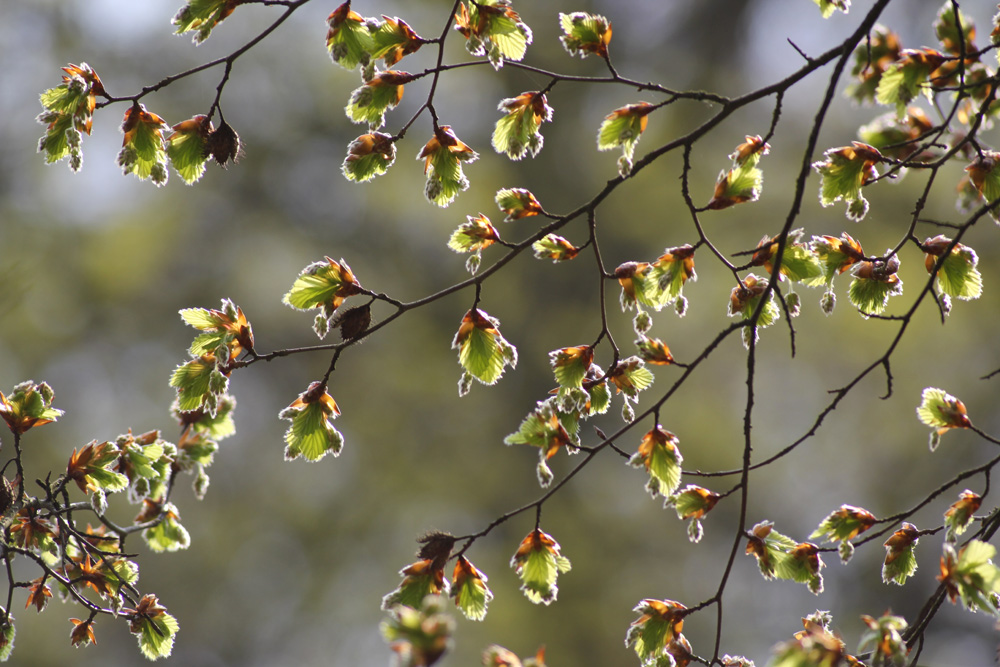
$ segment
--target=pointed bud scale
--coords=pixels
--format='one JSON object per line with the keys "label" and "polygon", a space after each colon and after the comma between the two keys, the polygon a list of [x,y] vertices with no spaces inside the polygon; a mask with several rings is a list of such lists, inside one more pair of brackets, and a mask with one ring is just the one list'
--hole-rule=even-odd
{"label": "pointed bud scale", "polygon": [[570,560],[560,554],[560,546],[552,537],[536,528],[522,542],[511,560],[510,564],[522,581],[521,589],[531,602],[537,604],[541,603],[547,605],[556,600],[558,590],[556,583],[559,574],[568,572],[571,568]]}
{"label": "pointed bud scale", "polygon": [[463,556],[459,556],[454,570],[451,588],[456,605],[460,608],[465,616],[471,620],[480,621],[485,618],[488,604],[493,598],[493,594],[485,583],[489,579]]}

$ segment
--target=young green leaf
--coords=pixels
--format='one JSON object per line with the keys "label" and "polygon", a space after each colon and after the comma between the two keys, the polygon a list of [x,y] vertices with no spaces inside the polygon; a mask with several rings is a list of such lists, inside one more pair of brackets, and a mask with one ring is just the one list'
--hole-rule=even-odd
{"label": "young green leaf", "polygon": [[406,72],[387,70],[374,76],[352,92],[349,102],[345,109],[347,115],[354,123],[363,123],[367,122],[372,130],[379,129],[384,123],[386,110],[396,107],[401,100],[404,92],[404,84],[408,83],[413,80],[414,76]]}
{"label": "young green leaf", "polygon": [[520,425],[518,431],[507,436],[504,440],[504,444],[509,445],[523,444],[540,448],[540,455],[544,460],[552,458],[562,447],[572,447],[578,442],[570,433],[563,421],[553,399],[549,399],[545,401],[539,401],[535,409],[527,415]]}
{"label": "young green leaf", "polygon": [[892,615],[888,612],[877,619],[863,614],[861,618],[868,628],[861,636],[858,649],[859,653],[873,653],[872,664],[877,664],[889,666],[905,664],[909,650],[902,636],[907,627],[907,623],[903,617]]}
{"label": "young green leaf", "polygon": [[95,440],[77,451],[75,447],[68,464],[66,475],[68,479],[74,481],[82,492],[99,491],[114,492],[124,490],[129,485],[129,479],[123,474],[112,469],[117,465],[121,453],[116,444],[107,441],[99,444]]}
{"label": "young green leaf", "polygon": [[65,412],[52,407],[54,392],[46,382],[36,383],[30,380],[15,385],[9,397],[0,392],[0,414],[11,431],[16,434],[23,434],[32,428],[56,421]]}
{"label": "young green leaf", "polygon": [[615,385],[618,393],[624,394],[627,400],[637,401],[639,393],[651,386],[655,378],[651,372],[645,367],[645,362],[638,357],[632,356],[619,361],[617,365],[608,373],[607,380]]}
{"label": "young green leaf", "polygon": [[834,11],[839,10],[846,14],[848,13],[851,5],[851,0],[814,0],[820,9],[823,18],[828,18],[832,15]]}
{"label": "young green leaf", "polygon": [[754,555],[764,578],[770,580],[777,576],[777,568],[788,556],[790,552],[798,546],[794,540],[774,530],[772,522],[762,521],[755,525],[752,530],[744,553]]}
{"label": "young green leaf", "polygon": [[521,589],[529,600],[536,604],[542,603],[548,605],[556,599],[558,591],[557,582],[558,574],[570,571],[571,567],[570,561],[560,553],[560,545],[549,535],[536,528],[523,540],[510,562],[522,582]]}
{"label": "young green leaf", "polygon": [[520,188],[502,189],[496,193],[495,200],[498,207],[505,215],[504,222],[511,222],[526,217],[538,215],[543,211],[541,205],[530,191]]}
{"label": "young green leaf", "polygon": [[946,536],[946,541],[952,543],[956,542],[958,537],[965,532],[973,520],[975,512],[980,508],[983,497],[967,489],[960,494],[960,498],[945,512],[944,516],[947,529]]}
{"label": "young green leaf", "polygon": [[346,2],[336,8],[328,17],[327,48],[333,61],[348,70],[352,70],[361,65],[367,65],[376,46],[369,23],[362,16],[351,10],[351,0]]}
{"label": "young green leaf", "polygon": [[853,54],[854,62],[851,73],[856,82],[847,88],[846,94],[858,103],[869,103],[874,102],[877,88],[886,69],[898,60],[901,50],[900,40],[897,34],[881,25],[875,25],[867,38],[857,47]]}
{"label": "young green leaf", "polygon": [[186,549],[190,546],[190,536],[188,532],[179,522],[179,511],[173,503],[162,503],[144,498],[144,507],[142,513],[135,520],[136,524],[158,519],[159,523],[143,531],[143,537],[148,547],[154,552],[174,551]]}
{"label": "young green leaf", "polygon": [[[789,232],[782,256],[779,278],[783,280],[787,278],[793,282],[799,282],[809,285],[824,282],[824,271],[819,256],[812,246],[799,242],[803,233],[803,229],[796,229]],[[750,266],[763,266],[770,276],[773,272],[773,260],[778,250],[780,235],[772,237],[766,236],[761,239],[751,259]]]}
{"label": "young green leaf", "polygon": [[823,592],[824,584],[820,571],[825,565],[820,556],[818,547],[812,543],[804,542],[796,545],[788,551],[786,556],[776,560],[775,574],[778,578],[806,584],[811,592],[817,595]]}
{"label": "young green leaf", "polygon": [[471,375],[480,382],[487,385],[495,384],[504,373],[508,364],[513,369],[517,364],[517,355],[516,348],[503,338],[499,331],[499,321],[478,309],[472,309],[466,313],[452,343],[452,349],[459,350],[459,364]]}
{"label": "young green leaf", "polygon": [[546,235],[532,244],[533,254],[538,259],[550,259],[555,263],[572,260],[579,254],[579,249],[563,237],[551,233]]}
{"label": "young green leaf", "polygon": [[974,41],[976,34],[975,25],[968,15],[958,10],[956,17],[955,7],[949,2],[942,4],[934,24],[935,33],[943,48],[946,52],[954,56],[968,55],[977,51]]}
{"label": "young green leaf", "polygon": [[668,347],[664,342],[657,338],[651,339],[643,335],[635,341],[638,351],[638,355],[644,362],[656,365],[669,365],[675,362]]}
{"label": "young green leaf", "polygon": [[672,600],[643,599],[632,611],[641,615],[639,618],[631,623],[626,635],[625,642],[626,647],[633,647],[643,665],[677,664],[674,659],[662,664],[657,658],[666,654],[671,643],[680,640],[686,641],[681,633],[683,627],[685,606]]}
{"label": "young green leaf", "polygon": [[861,245],[845,232],[838,238],[830,236],[813,236],[810,244],[822,268],[822,280],[818,277],[812,280],[807,280],[805,284],[812,285],[832,284],[834,277],[848,270],[852,265],[866,259]]}
{"label": "young green leaf", "polygon": [[628,460],[629,465],[638,468],[644,466],[650,477],[646,487],[655,499],[658,494],[668,499],[678,487],[681,479],[683,458],[678,447],[679,439],[673,434],[658,425],[644,435],[637,452]]}
{"label": "young green leaf", "polygon": [[81,143],[82,133],[90,134],[97,95],[106,96],[101,80],[95,71],[86,63],[64,67],[63,83],[43,93],[40,98],[44,111],[35,119],[40,123],[47,126],[46,134],[39,140],[38,151],[46,154],[46,163],[51,164],[68,157],[71,170],[75,172],[81,168],[83,159]]}
{"label": "young green leaf", "polygon": [[486,216],[481,213],[477,216],[467,216],[467,222],[461,224],[453,233],[448,243],[448,247],[452,250],[459,253],[477,253],[500,240],[498,232]]}
{"label": "young green leaf", "polygon": [[[983,151],[980,156],[965,168],[972,186],[977,191],[982,202],[991,203],[1000,200],[1000,171],[997,167],[1000,163],[1000,152],[988,151]],[[1000,211],[996,205],[990,209],[990,214],[996,221],[1000,222]]]}
{"label": "young green leaf", "polygon": [[215,413],[219,398],[228,389],[228,372],[221,370],[214,355],[206,354],[177,367],[170,379],[170,386],[177,388],[178,408],[183,411],[205,410],[211,414]]}
{"label": "young green leaf", "polygon": [[917,568],[917,564],[914,553],[914,548],[918,542],[919,530],[912,524],[904,522],[898,530],[884,543],[886,554],[882,570],[882,579],[885,584],[894,583],[902,586],[908,578],[914,574]]}
{"label": "young green leaf", "polygon": [[205,171],[205,165],[210,155],[208,148],[208,137],[215,129],[206,115],[199,115],[172,126],[173,132],[166,138],[166,152],[175,170],[189,186],[201,178]]}
{"label": "young green leaf", "polygon": [[163,131],[169,127],[162,118],[155,114],[147,111],[143,105],[137,104],[126,110],[121,129],[124,135],[123,146],[117,157],[117,162],[125,174],[134,174],[141,180],[150,179],[158,186],[164,185],[168,179],[167,164],[167,153],[164,143]]}
{"label": "young green leaf", "polygon": [[493,599],[493,594],[486,584],[488,578],[463,556],[459,556],[455,566],[451,588],[455,603],[466,617],[471,620],[480,621],[486,617],[488,603]]}
{"label": "young green leaf", "polygon": [[330,422],[341,414],[338,405],[327,392],[325,384],[317,381],[312,383],[295,401],[280,413],[278,417],[292,422],[285,434],[285,460],[290,461],[301,456],[308,461],[314,462],[331,453],[338,457],[344,444],[343,436]]}
{"label": "young green leaf", "polygon": [[157,597],[151,594],[146,594],[139,602],[135,610],[125,610],[130,620],[130,631],[137,636],[140,649],[144,656],[150,660],[155,660],[162,657],[169,657],[172,651],[175,636],[179,629],[179,625],[176,619],[171,615],[166,613],[166,608],[159,604]]}
{"label": "young green leaf", "polygon": [[5,620],[0,626],[0,662],[6,662],[11,655],[14,647],[15,632],[14,616],[0,606],[0,612],[3,616]]}
{"label": "young green leaf", "polygon": [[972,248],[959,243],[948,251],[948,247],[952,245],[952,240],[942,235],[924,240],[923,247],[925,254],[925,266],[929,273],[933,273],[940,260],[941,264],[936,276],[938,289],[943,293],[962,300],[978,299],[982,292],[982,277],[977,268],[978,256]]}
{"label": "young green leaf", "polygon": [[518,61],[523,59],[527,46],[531,44],[533,37],[531,30],[511,7],[511,0],[464,0],[459,6],[455,18],[455,29],[465,36],[467,52],[475,56],[487,56],[494,68],[498,70],[502,67],[505,60]]}
{"label": "young green leaf", "polygon": [[183,34],[189,32],[194,32],[192,40],[197,46],[208,38],[215,27],[231,14],[240,3],[240,0],[189,0],[172,19],[172,24],[177,26],[176,34]]}
{"label": "young green leaf", "polygon": [[868,205],[861,191],[862,187],[879,176],[875,166],[883,160],[881,153],[873,147],[859,142],[852,142],[852,146],[828,149],[824,154],[824,160],[813,163],[812,167],[821,175],[820,192],[819,196],[821,204],[826,208],[841,199],[848,204],[847,218],[857,221],[862,220],[867,212]]}
{"label": "young green leaf", "polygon": [[385,67],[391,67],[404,57],[417,51],[426,41],[414,32],[406,22],[399,18],[390,18],[383,15],[383,21],[375,31],[371,32],[374,44],[371,54],[372,59],[382,59]]}
{"label": "young green leaf", "polygon": [[[731,317],[739,317],[745,320],[751,319],[768,287],[769,281],[763,278],[759,278],[754,274],[750,274],[743,279],[743,286],[736,286],[732,290],[727,314]],[[773,325],[780,317],[780,311],[777,305],[773,292],[769,292],[766,301],[761,309],[757,322],[754,326],[744,328],[743,342],[745,347],[749,348],[751,336],[754,341],[758,340],[758,330]]]}
{"label": "young green leaf", "polygon": [[757,166],[761,157],[769,152],[770,148],[759,135],[755,136],[746,135],[746,140],[729,156],[733,161],[732,169],[721,171],[717,181],[713,197],[707,205],[708,209],[717,210],[748,201],[755,201],[759,198],[762,187],[763,173]]}
{"label": "young green leaf", "polygon": [[445,125],[436,129],[435,134],[421,150],[416,159],[424,161],[424,172],[427,177],[424,193],[427,200],[442,207],[447,207],[461,191],[468,189],[469,183],[463,172],[461,163],[466,162],[471,163],[478,159],[478,154],[458,138],[451,130],[450,126]]}
{"label": "young green leaf", "polygon": [[434,665],[450,647],[455,625],[454,620],[444,613],[445,601],[440,595],[428,595],[414,607],[397,605],[388,610],[390,617],[381,624],[380,629],[394,654],[399,667],[421,667]]}
{"label": "young green leaf", "polygon": [[349,267],[343,259],[338,262],[326,256],[324,261],[314,262],[303,269],[288,292],[282,298],[282,302],[298,310],[322,309],[320,316],[326,324],[333,317],[334,313],[346,299],[364,291]]}
{"label": "young green leaf", "polygon": [[930,448],[933,452],[939,444],[941,435],[953,428],[968,428],[972,426],[964,403],[960,400],[940,389],[927,386],[923,391],[921,397],[921,403],[916,409],[919,420],[933,429],[930,438]]}
{"label": "young green leaf", "polygon": [[359,136],[349,144],[347,154],[341,168],[344,175],[349,181],[366,182],[379,175],[385,174],[389,166],[393,165],[396,155],[396,150],[391,135],[376,132]]}
{"label": "young green leaf", "polygon": [[830,514],[822,521],[817,529],[810,535],[810,539],[823,539],[830,542],[847,541],[852,539],[871,528],[876,522],[876,517],[870,512],[861,508],[845,504]]}
{"label": "young green leaf", "polygon": [[214,352],[221,346],[225,346],[229,351],[228,360],[234,360],[245,350],[252,351],[254,345],[252,328],[242,310],[228,299],[222,299],[222,310],[198,308],[183,309],[178,312],[186,323],[199,330],[206,332],[196,338],[189,350],[190,355],[197,357]]}
{"label": "young green leaf", "polygon": [[584,345],[582,346],[568,347],[553,351],[549,353],[549,363],[554,372],[556,380],[560,386],[565,388],[576,387],[582,387],[583,381],[591,367],[593,361],[594,351],[592,347]]}
{"label": "young green leaf", "polygon": [[507,114],[497,121],[492,137],[492,144],[497,153],[506,153],[511,160],[519,160],[529,153],[534,158],[542,148],[543,138],[539,131],[542,123],[552,120],[553,110],[547,103],[545,94],[538,92],[526,92],[514,98],[503,99],[497,108]]}
{"label": "young green leaf", "polygon": [[648,123],[648,115],[657,107],[645,101],[619,108],[607,115],[601,124],[597,138],[598,150],[605,151],[621,146],[623,154],[619,161],[619,172],[622,177],[628,176],[631,172],[635,146]]}
{"label": "young green leaf", "polygon": [[887,68],[882,75],[875,92],[875,100],[882,105],[896,106],[898,118],[904,117],[908,103],[922,92],[930,99],[933,91],[929,79],[933,81],[932,73],[944,63],[945,55],[935,50],[926,47],[919,49],[905,49],[899,52],[899,59]]}
{"label": "young green leaf", "polygon": [[690,520],[688,531],[689,539],[695,543],[699,542],[703,534],[701,519],[713,509],[722,496],[708,489],[695,485],[688,485],[682,490],[667,498],[665,506],[673,506],[680,520]]}
{"label": "young green leaf", "polygon": [[956,553],[954,546],[949,543],[945,543],[940,565],[940,574],[937,578],[943,584],[953,605],[960,598],[965,608],[973,612],[980,611],[996,616],[1000,614],[997,601],[1000,597],[1000,569],[991,560],[996,554],[996,548],[991,544],[973,539]]}
{"label": "young green leaf", "polygon": [[897,273],[900,264],[898,255],[893,255],[888,261],[880,262],[861,261],[852,269],[853,280],[849,287],[848,295],[851,302],[865,317],[882,314],[888,305],[889,297],[903,294],[903,284]]}
{"label": "young green leaf", "polygon": [[399,587],[383,597],[381,605],[382,610],[389,610],[398,605],[414,608],[419,608],[426,596],[439,594],[448,595],[449,591],[449,581],[445,579],[443,565],[436,565],[435,559],[423,559],[403,568],[399,573],[404,577]]}
{"label": "young green leaf", "polygon": [[611,22],[604,16],[582,12],[574,12],[569,14],[560,13],[559,17],[563,35],[559,37],[562,45],[571,56],[579,55],[582,59],[591,53],[603,58],[608,58],[608,48],[612,35]]}

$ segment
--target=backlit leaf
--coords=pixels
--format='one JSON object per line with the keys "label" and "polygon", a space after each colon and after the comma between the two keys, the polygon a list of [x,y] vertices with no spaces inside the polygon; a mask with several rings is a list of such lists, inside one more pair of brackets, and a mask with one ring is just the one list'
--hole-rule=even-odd
{"label": "backlit leaf", "polygon": [[512,8],[511,0],[483,0],[479,1],[465,0],[459,5],[455,18],[455,29],[466,37],[466,50],[474,56],[486,56],[495,69],[501,68],[505,60],[518,61],[523,59],[527,46],[531,44],[533,38],[532,31]]}
{"label": "backlit leaf", "polygon": [[461,164],[465,162],[471,163],[478,159],[478,154],[460,140],[451,130],[450,126],[444,125],[435,130],[435,135],[422,149],[416,159],[424,161],[424,172],[427,178],[424,193],[427,200],[442,207],[447,207],[461,191],[468,189],[469,183],[463,172]]}
{"label": "backlit leaf", "polygon": [[187,32],[194,32],[192,40],[197,45],[205,41],[210,35],[212,30],[222,21],[229,16],[240,3],[240,0],[189,0],[172,19],[172,24],[178,26],[174,34],[183,34]]}
{"label": "backlit leaf", "polygon": [[210,155],[208,148],[208,138],[214,128],[206,115],[199,115],[173,126],[173,132],[166,139],[166,152],[175,170],[189,186],[201,178],[205,171],[205,165]]}
{"label": "backlit leaf", "polygon": [[561,555],[560,546],[552,537],[536,528],[522,542],[511,560],[511,567],[514,568],[522,583],[521,589],[532,603],[548,605],[556,599],[558,591],[557,582],[558,575],[570,571],[572,565],[566,557]]}
{"label": "backlit leaf", "polygon": [[660,495],[666,498],[675,492],[681,480],[683,458],[678,447],[679,441],[676,436],[658,426],[645,434],[637,452],[629,459],[629,465],[636,467],[644,467],[651,477],[646,489],[655,497]]}
{"label": "backlit leaf", "polygon": [[285,434],[285,460],[290,461],[301,456],[308,461],[316,462],[328,454],[339,456],[344,442],[343,436],[330,422],[340,414],[340,408],[326,390],[326,386],[320,382],[313,382],[295,401],[280,413],[279,417],[292,422]]}
{"label": "backlit leaf", "polygon": [[368,63],[376,46],[367,21],[362,16],[351,10],[351,2],[348,0],[333,11],[328,17],[327,48],[333,61],[345,68],[351,70]]}
{"label": "backlit leaf", "polygon": [[591,53],[606,59],[608,52],[608,48],[612,35],[611,22],[604,16],[582,12],[575,12],[568,14],[560,13],[559,17],[563,35],[559,37],[562,45],[571,56],[579,55],[582,59]]}
{"label": "backlit leaf", "polygon": [[395,145],[390,135],[376,132],[359,136],[349,144],[347,154],[341,168],[343,174],[348,180],[360,182],[368,181],[379,175],[385,174],[389,166],[393,165],[396,155]]}

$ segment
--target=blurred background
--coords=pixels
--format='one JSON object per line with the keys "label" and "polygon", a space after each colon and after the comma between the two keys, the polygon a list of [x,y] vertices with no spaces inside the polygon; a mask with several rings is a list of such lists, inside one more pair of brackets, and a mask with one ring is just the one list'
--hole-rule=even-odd
{"label": "blurred background", "polygon": [[[602,117],[620,105],[657,98],[620,86],[559,83],[548,97],[556,113],[538,158],[513,163],[489,147],[498,101],[549,82],[513,67],[459,69],[442,77],[435,102],[440,117],[482,156],[465,170],[472,184],[446,211],[425,202],[418,152],[431,134],[429,118],[421,117],[398,146],[397,164],[372,184],[352,185],[339,172],[347,144],[364,130],[348,122],[342,110],[359,79],[331,63],[323,45],[332,2],[313,1],[237,63],[222,98],[223,112],[245,141],[247,157],[226,172],[213,165],[194,188],[173,174],[164,189],[121,175],[116,163],[124,103],[97,111],[78,175],[37,155],[39,93],[60,83],[60,66],[87,61],[112,95],[130,95],[164,77],[232,52],[278,17],[281,7],[241,6],[200,48],[170,32],[180,0],[34,0],[0,7],[0,389],[27,379],[51,383],[64,418],[24,438],[28,481],[62,471],[73,447],[159,427],[168,440],[179,435],[168,411],[174,392],[166,382],[194,336],[176,311],[234,300],[251,318],[259,351],[316,344],[311,317],[280,304],[300,269],[325,255],[346,259],[364,286],[409,302],[465,279],[464,260],[444,245],[455,226],[479,211],[499,220],[492,196],[499,187],[529,187],[550,212],[571,211],[616,175],[616,152],[597,153],[593,140]],[[414,560],[415,538],[431,528],[466,535],[539,496],[535,450],[501,444],[552,385],[546,352],[593,341],[599,332],[599,301],[590,258],[559,266],[523,255],[484,286],[482,307],[497,318],[522,360],[498,385],[457,398],[458,365],[449,343],[474,294],[466,290],[408,315],[342,356],[329,388],[343,411],[344,452],[315,464],[282,461],[285,427],[276,415],[328,367],[327,352],[294,356],[234,373],[237,435],[221,443],[206,500],[196,501],[185,477],[173,497],[193,541],[185,553],[152,554],[136,539],[142,591],[155,593],[181,623],[171,665],[387,665],[391,653],[379,634],[380,598],[399,584],[398,570]],[[703,543],[690,545],[682,522],[644,491],[646,475],[611,454],[599,457],[544,507],[542,523],[573,563],[551,608],[528,603],[507,561],[534,523],[527,514],[505,523],[468,552],[497,595],[483,624],[457,619],[454,648],[441,665],[476,665],[486,645],[497,642],[525,657],[546,643],[548,665],[631,665],[637,660],[622,640],[641,598],[671,598],[692,606],[714,594],[731,547],[738,503],[723,501],[707,519]],[[949,433],[933,455],[914,412],[923,386],[938,386],[963,399],[976,425],[1000,435],[996,383],[979,379],[1000,366],[997,342],[997,229],[985,219],[962,240],[983,257],[984,297],[958,303],[944,326],[928,302],[894,356],[892,397],[880,372],[866,379],[798,452],[753,475],[749,522],[770,519],[784,533],[803,540],[829,512],[848,502],[885,516],[913,507],[932,489],[996,453],[969,433]],[[581,0],[575,4],[523,3],[516,7],[535,35],[525,62],[551,71],[600,77],[602,62],[569,58],[559,45],[557,11],[601,12],[613,22],[612,56],[623,77],[736,96],[783,78],[804,62],[787,40],[815,56],[849,36],[872,3],[856,0],[850,14],[822,20],[813,2],[782,0]],[[763,581],[752,558],[739,555],[726,590],[722,651],[766,663],[772,646],[800,629],[802,615],[826,609],[852,650],[863,628],[858,616],[891,610],[912,620],[934,588],[941,537],[928,537],[916,548],[920,569],[904,589],[881,584],[882,541],[861,548],[848,568],[828,553],[825,592],[817,598],[799,584]],[[825,318],[818,308],[819,291],[803,289],[795,359],[784,322],[761,333],[753,436],[758,461],[807,432],[832,395],[886,349],[899,324],[864,320],[849,306],[842,276],[835,313]],[[678,435],[688,470],[724,470],[739,467],[747,353],[733,335],[660,414],[663,426]],[[680,155],[668,155],[610,196],[597,213],[605,264],[652,260],[668,247],[698,240],[679,192]],[[761,201],[702,216],[708,235],[725,254],[741,251],[782,228],[808,133],[831,66],[789,92],[765,168]],[[53,601],[43,614],[21,608],[26,592],[15,592],[16,665],[137,664],[143,661],[125,623],[97,620],[98,646],[72,650],[67,619],[80,611]],[[897,244],[925,180],[912,174],[866,191],[872,210],[860,225],[817,203],[818,178],[812,173],[799,222],[809,235],[851,233],[872,254]],[[723,326],[733,276],[703,251],[686,318],[658,313],[652,329],[682,362],[693,359]],[[992,665],[997,639],[992,620],[946,605],[927,634],[922,665]],[[766,99],[737,113],[694,147],[691,189],[696,202],[707,202],[729,152],[748,134],[766,134],[774,100]],[[147,108],[173,124],[209,109],[222,73],[216,67],[142,99]],[[355,2],[359,14],[401,16],[421,36],[439,35],[450,1]],[[705,121],[715,108],[680,102],[652,115],[636,158]],[[895,2],[881,20],[902,34],[904,47],[936,44],[931,24],[940,3]],[[840,94],[820,138],[820,150],[856,140],[857,127],[886,110],[855,107]],[[925,217],[955,222],[954,191],[963,165],[942,172],[928,201]],[[926,279],[922,256],[909,245],[901,255],[905,295],[893,299],[889,313],[903,313]],[[684,629],[697,654],[712,654],[716,610],[689,617]],[[395,133],[426,98],[428,79],[410,85],[387,127]],[[935,527],[963,487],[955,487],[913,518],[920,528]],[[962,3],[986,44],[994,3]],[[679,376],[668,366],[639,404],[642,410]],[[630,316],[611,311],[618,345],[630,349]],[[428,47],[398,66],[416,73],[434,62]],[[620,398],[597,425],[611,432],[620,426]],[[467,60],[459,35],[451,34],[445,60]],[[524,221],[499,230],[514,241],[536,228]],[[587,239],[582,219],[562,233],[577,244]],[[554,458],[556,480],[580,459]],[[617,445],[633,452],[642,436],[637,429]],[[138,512],[112,497],[122,522]],[[724,492],[731,482],[710,479],[706,485]]]}

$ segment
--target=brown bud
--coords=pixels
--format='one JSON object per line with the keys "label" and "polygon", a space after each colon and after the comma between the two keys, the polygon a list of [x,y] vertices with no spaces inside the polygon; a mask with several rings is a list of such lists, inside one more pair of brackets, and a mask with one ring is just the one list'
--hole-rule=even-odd
{"label": "brown bud", "polygon": [[423,536],[418,538],[418,542],[422,545],[417,554],[419,558],[433,561],[432,568],[437,569],[442,568],[449,558],[456,539],[453,535],[439,531],[432,531]]}
{"label": "brown bud", "polygon": [[365,305],[352,308],[337,314],[331,322],[331,326],[340,328],[341,337],[345,340],[353,340],[357,338],[366,331],[371,322],[371,315],[370,304]]}
{"label": "brown bud", "polygon": [[206,152],[210,157],[214,158],[219,165],[225,168],[231,160],[235,164],[243,155],[243,148],[239,136],[227,122],[223,121],[219,128],[211,132],[208,137],[206,147]]}

